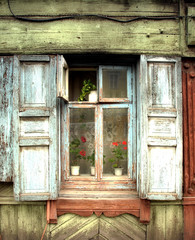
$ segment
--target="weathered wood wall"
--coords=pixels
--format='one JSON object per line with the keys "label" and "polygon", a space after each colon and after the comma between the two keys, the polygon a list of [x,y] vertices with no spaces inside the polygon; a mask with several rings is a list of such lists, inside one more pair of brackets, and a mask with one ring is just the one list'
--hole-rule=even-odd
{"label": "weathered wood wall", "polygon": [[[108,218],[102,215],[99,219],[95,214],[87,218],[72,214],[67,214],[63,215],[58,218],[58,224],[51,224],[47,226],[47,230],[44,239],[56,240],[61,239],[80,239],[84,240],[93,239],[108,239],[117,240],[121,239],[128,240],[132,239],[159,240],[183,240],[183,212],[181,202],[152,202],[151,211],[151,220],[149,225],[141,224],[137,218],[131,215],[126,214],[113,218]],[[46,207],[45,202],[29,202],[19,203],[14,201],[13,196],[13,187],[11,183],[0,183],[0,235],[3,240],[13,240],[17,239],[21,240],[40,239],[44,230],[46,223]]]}
{"label": "weathered wood wall", "polygon": [[[9,2],[14,14],[32,18],[36,16],[40,19],[49,17],[69,16],[75,14],[91,14],[102,15],[122,20],[132,19],[138,17],[156,17],[153,19],[138,19],[135,21],[127,23],[120,23],[96,17],[83,17],[72,19],[40,23],[34,22],[27,22],[16,20],[11,14],[6,0],[0,1],[0,54],[17,53],[21,54],[42,53],[105,52],[141,54],[139,53],[179,55],[193,56],[195,49],[192,45],[189,50],[185,37],[186,31],[185,13],[186,9],[185,5],[180,3],[183,1],[175,0],[160,1],[152,0],[148,1],[142,0],[137,1],[133,0],[118,0],[112,1],[108,0],[94,1],[72,1],[68,0],[64,1],[46,1],[42,0],[38,1],[30,1],[14,0]],[[165,19],[157,20],[158,17],[165,17]]]}

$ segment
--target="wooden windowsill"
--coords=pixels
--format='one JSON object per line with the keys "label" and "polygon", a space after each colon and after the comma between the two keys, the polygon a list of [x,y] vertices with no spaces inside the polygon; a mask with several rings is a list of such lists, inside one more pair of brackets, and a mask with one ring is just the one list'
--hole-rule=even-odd
{"label": "wooden windowsill", "polygon": [[137,191],[88,191],[66,190],[61,190],[59,196],[58,200],[54,201],[47,201],[47,219],[48,223],[57,223],[57,217],[67,213],[72,213],[87,217],[92,215],[94,212],[98,217],[102,214],[108,217],[115,217],[122,214],[128,213],[140,218],[140,222],[147,224],[150,220],[150,201],[146,200],[141,200],[138,196]]}

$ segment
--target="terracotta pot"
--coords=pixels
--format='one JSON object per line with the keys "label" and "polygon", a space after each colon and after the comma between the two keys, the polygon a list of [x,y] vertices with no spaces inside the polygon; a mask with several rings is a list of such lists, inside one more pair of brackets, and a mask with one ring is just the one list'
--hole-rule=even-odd
{"label": "terracotta pot", "polygon": [[95,167],[93,166],[90,167],[91,171],[91,176],[95,176]]}
{"label": "terracotta pot", "polygon": [[123,168],[114,168],[114,175],[119,176],[123,175],[122,174]]}
{"label": "terracotta pot", "polygon": [[80,166],[71,166],[71,175],[74,176],[79,176],[80,174]]}

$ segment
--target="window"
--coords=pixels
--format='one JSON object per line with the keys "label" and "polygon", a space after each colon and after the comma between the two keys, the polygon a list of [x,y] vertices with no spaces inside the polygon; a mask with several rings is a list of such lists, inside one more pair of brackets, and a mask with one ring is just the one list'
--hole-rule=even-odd
{"label": "window", "polygon": [[[133,152],[136,147],[136,140],[133,147],[133,138],[136,139],[136,125],[134,96],[135,90],[135,85],[134,66],[100,66],[95,67],[73,68],[69,68],[69,99],[64,106],[64,113],[63,122],[65,135],[62,143],[64,149],[62,158],[64,161],[62,164],[62,189],[70,188],[72,184],[79,185],[80,189],[90,190],[125,189],[135,189],[135,180],[136,162]],[[94,94],[93,90],[82,99],[80,96],[83,92],[83,86],[87,86],[91,84],[92,90],[96,89]],[[95,96],[95,100],[91,96],[91,94]]]}
{"label": "window", "polygon": [[[63,57],[58,55],[30,55],[28,56],[14,56],[13,67],[14,76],[13,81],[13,137],[14,195],[16,200],[40,200],[57,199],[63,191],[67,194],[71,190],[105,190],[102,196],[108,195],[113,197],[113,191],[111,193],[107,190],[127,190],[128,194],[138,194],[140,198],[166,200],[181,199],[182,195],[182,127],[181,69],[180,58],[141,56],[135,72],[135,59],[129,62],[129,55],[125,61],[123,56],[118,56],[108,58],[100,56],[87,57],[84,62],[83,57],[77,55],[71,60],[66,56],[69,67]],[[97,97],[92,99],[88,95],[79,97],[82,90],[84,79],[86,84],[95,85],[97,91]],[[119,156],[123,170],[122,176],[114,175],[113,168],[118,155]],[[80,172],[75,175],[71,173],[71,166],[75,164],[75,160],[79,160],[80,166]],[[91,173],[90,166],[95,165],[95,172]],[[116,191],[120,200],[123,191]],[[64,98],[60,101],[57,97]],[[77,153],[79,158],[74,158]],[[76,60],[80,57],[80,61]]]}

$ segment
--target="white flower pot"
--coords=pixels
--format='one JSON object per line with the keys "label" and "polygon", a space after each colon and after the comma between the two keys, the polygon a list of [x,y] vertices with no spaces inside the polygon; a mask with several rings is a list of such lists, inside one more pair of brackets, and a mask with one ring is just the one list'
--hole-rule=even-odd
{"label": "white flower pot", "polygon": [[71,166],[71,175],[74,176],[79,176],[80,174],[80,166]]}
{"label": "white flower pot", "polygon": [[115,176],[121,176],[122,174],[123,168],[114,168],[114,172]]}
{"label": "white flower pot", "polygon": [[91,91],[88,97],[89,102],[97,102],[97,90],[92,90],[94,91]]}
{"label": "white flower pot", "polygon": [[93,166],[90,167],[91,171],[91,176],[95,176],[95,167]]}

